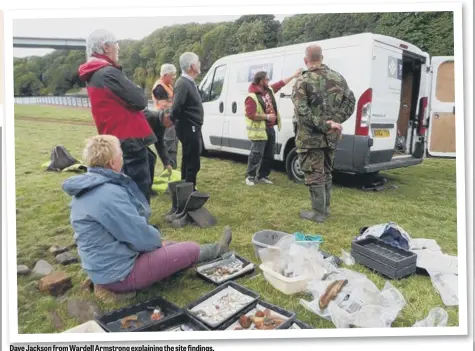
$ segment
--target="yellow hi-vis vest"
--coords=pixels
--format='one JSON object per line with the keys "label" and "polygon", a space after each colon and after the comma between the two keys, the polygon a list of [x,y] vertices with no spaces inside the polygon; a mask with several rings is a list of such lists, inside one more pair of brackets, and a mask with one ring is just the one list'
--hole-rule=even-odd
{"label": "yellow hi-vis vest", "polygon": [[[163,83],[161,79],[158,79],[154,84],[152,88],[152,99],[156,110],[162,110],[166,108],[171,106],[171,102],[173,98],[174,93],[173,90],[173,86]],[[161,100],[159,101],[154,97],[153,90],[159,85],[160,85],[164,88],[168,95],[168,101]]]}
{"label": "yellow hi-vis vest", "polygon": [[[267,120],[259,121],[255,121],[245,115],[247,134],[248,132],[248,139],[252,141],[256,141],[267,140],[267,135],[266,131],[267,125]],[[256,114],[261,115],[266,114],[259,102],[255,93],[251,93],[247,96],[254,100],[256,104]],[[280,115],[277,110],[277,123],[279,132],[281,128],[281,120]],[[275,101],[275,96],[271,87],[270,89],[271,93],[274,97]]]}

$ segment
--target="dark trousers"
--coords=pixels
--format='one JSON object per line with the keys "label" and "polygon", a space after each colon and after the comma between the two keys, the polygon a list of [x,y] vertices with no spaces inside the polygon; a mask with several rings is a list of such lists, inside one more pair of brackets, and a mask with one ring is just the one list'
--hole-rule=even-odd
{"label": "dark trousers", "polygon": [[154,153],[147,147],[146,147],[136,151],[126,152],[123,153],[123,173],[133,179],[149,203],[150,203],[150,193],[154,175],[154,171],[157,159]]}
{"label": "dark trousers", "polygon": [[182,179],[188,182],[192,182],[196,188],[197,176],[201,166],[200,160],[202,145],[201,146],[202,141],[201,128],[190,125],[185,125],[175,129],[177,136],[182,145],[182,158],[181,171]]}
{"label": "dark trousers", "polygon": [[164,137],[164,145],[168,153],[170,163],[173,169],[177,169],[177,160],[178,142],[178,138],[176,134],[175,127],[173,126],[165,130]]}
{"label": "dark trousers", "polygon": [[274,158],[276,138],[274,127],[266,129],[268,139],[264,141],[253,141],[251,146],[250,153],[248,158],[247,177],[251,179],[256,178],[256,174],[258,174],[257,179],[267,178],[270,174],[272,165]]}

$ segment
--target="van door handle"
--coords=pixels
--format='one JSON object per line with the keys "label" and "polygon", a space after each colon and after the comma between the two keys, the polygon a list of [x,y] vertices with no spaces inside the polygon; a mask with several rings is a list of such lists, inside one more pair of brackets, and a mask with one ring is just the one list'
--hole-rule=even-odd
{"label": "van door handle", "polygon": [[453,114],[455,114],[455,106],[453,106]]}
{"label": "van door handle", "polygon": [[224,104],[225,103],[221,102],[220,101],[219,108],[220,113],[223,113],[224,109]]}
{"label": "van door handle", "polygon": [[283,98],[287,97],[291,97],[291,94],[286,94],[282,92],[281,94],[280,92],[280,97]]}
{"label": "van door handle", "polygon": [[232,104],[232,112],[235,113],[237,112],[237,104],[238,103],[234,102]]}

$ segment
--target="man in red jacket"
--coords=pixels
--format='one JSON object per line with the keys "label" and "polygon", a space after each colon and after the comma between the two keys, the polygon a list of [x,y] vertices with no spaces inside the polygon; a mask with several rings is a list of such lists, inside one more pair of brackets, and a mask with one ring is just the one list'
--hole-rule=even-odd
{"label": "man in red jacket", "polygon": [[[249,95],[245,100],[245,105],[246,117],[255,122],[260,122],[265,121],[267,138],[266,140],[250,140],[252,143],[248,159],[248,163],[246,179],[246,184],[250,186],[254,186],[256,182],[268,184],[272,184],[268,177],[270,175],[272,163],[274,159],[276,137],[274,127],[279,122],[277,106],[274,94],[288,84],[293,79],[301,74],[302,69],[298,69],[294,75],[279,81],[269,86],[269,78],[267,72],[263,71],[257,72],[254,77],[253,83],[248,88]],[[259,110],[254,97],[259,103],[261,108]],[[258,114],[258,110],[263,111]]]}
{"label": "man in red jacket", "polygon": [[158,141],[147,121],[143,111],[147,106],[148,101],[143,90],[131,81],[122,73],[122,69],[118,62],[119,45],[114,35],[104,30],[97,30],[92,33],[87,40],[87,49],[88,61],[79,67],[79,78],[87,84],[87,89],[91,104],[92,114],[99,134],[106,134],[115,136],[120,140],[124,158],[123,172],[134,180],[146,198],[150,203],[150,193],[156,160],[156,156],[148,147]]}

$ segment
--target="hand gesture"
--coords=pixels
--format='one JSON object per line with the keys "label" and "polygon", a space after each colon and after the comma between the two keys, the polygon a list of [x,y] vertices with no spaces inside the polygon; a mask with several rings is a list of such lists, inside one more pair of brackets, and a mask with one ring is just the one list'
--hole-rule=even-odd
{"label": "hand gesture", "polygon": [[172,122],[170,118],[170,114],[164,114],[162,119],[162,123],[165,129],[166,128],[170,128],[172,126]]}
{"label": "hand gesture", "polygon": [[169,176],[173,175],[172,174],[172,166],[171,165],[167,165],[166,168],[168,172]]}
{"label": "hand gesture", "polygon": [[331,132],[335,132],[340,133],[342,132],[342,125],[333,121],[329,120],[331,121],[327,121],[327,124],[329,124],[331,131]]}
{"label": "hand gesture", "polygon": [[269,122],[273,123],[275,122],[277,118],[275,114],[271,114],[267,116],[269,116]]}

